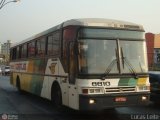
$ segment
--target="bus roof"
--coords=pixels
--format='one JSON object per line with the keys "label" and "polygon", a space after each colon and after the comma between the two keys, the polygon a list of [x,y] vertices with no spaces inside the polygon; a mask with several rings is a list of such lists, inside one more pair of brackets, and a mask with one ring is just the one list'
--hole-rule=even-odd
{"label": "bus roof", "polygon": [[117,28],[121,28],[126,29],[124,28],[129,29],[140,30],[144,30],[142,25],[139,25],[134,23],[123,21],[110,19],[98,18],[85,18],[83,19],[72,19],[65,22],[64,21],[63,27],[65,27],[71,25],[87,26],[100,27],[106,27]]}
{"label": "bus roof", "polygon": [[115,20],[111,19],[97,18],[85,18],[81,19],[72,19],[64,22],[47,30],[33,36],[18,43],[13,44],[11,47],[14,47],[21,44],[29,41],[40,37],[47,34],[52,33],[50,32],[55,31],[61,28],[66,27],[72,25],[78,26],[95,27],[101,27],[108,28],[106,27],[111,28],[124,29],[135,30],[144,31],[143,27],[144,26],[133,23],[124,21]]}

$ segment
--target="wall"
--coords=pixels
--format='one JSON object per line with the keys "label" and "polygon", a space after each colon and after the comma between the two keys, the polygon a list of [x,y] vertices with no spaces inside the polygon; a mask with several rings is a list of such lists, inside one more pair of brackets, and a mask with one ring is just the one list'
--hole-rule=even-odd
{"label": "wall", "polygon": [[154,48],[160,48],[160,34],[155,34],[154,43]]}
{"label": "wall", "polygon": [[152,67],[152,66],[154,62],[154,34],[152,33],[147,33],[145,34],[147,49],[148,62],[148,66],[151,67]]}

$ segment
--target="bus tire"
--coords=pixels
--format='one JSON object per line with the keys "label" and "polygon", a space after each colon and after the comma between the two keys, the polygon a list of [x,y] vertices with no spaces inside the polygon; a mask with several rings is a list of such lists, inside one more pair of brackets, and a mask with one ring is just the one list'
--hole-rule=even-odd
{"label": "bus tire", "polygon": [[19,77],[17,77],[16,82],[16,86],[19,93],[22,94],[21,86]]}
{"label": "bus tire", "polygon": [[51,98],[52,102],[54,105],[58,110],[62,109],[62,95],[60,87],[58,84],[59,83],[53,83],[52,88],[51,94]]}

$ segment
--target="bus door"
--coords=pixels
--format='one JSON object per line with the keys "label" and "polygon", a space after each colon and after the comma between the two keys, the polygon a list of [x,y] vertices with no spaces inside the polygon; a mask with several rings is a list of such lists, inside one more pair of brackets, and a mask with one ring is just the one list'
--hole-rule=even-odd
{"label": "bus door", "polygon": [[69,73],[69,87],[68,85],[69,89],[69,106],[72,108],[76,109],[78,106],[78,99],[77,88],[75,84],[76,80],[75,77],[76,79],[76,70],[77,72],[76,68],[77,66],[76,55],[75,42],[70,42],[69,45],[69,50],[68,48],[69,52],[68,57]]}

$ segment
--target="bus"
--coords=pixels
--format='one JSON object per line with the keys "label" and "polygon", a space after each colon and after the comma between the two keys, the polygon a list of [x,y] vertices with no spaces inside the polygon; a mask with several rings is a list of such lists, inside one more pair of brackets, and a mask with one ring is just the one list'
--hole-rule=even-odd
{"label": "bus", "polygon": [[144,105],[148,104],[150,93],[150,87],[147,62],[146,42],[145,39],[143,26],[133,23],[123,21],[100,18],[84,18],[80,19],[73,19],[69,20],[20,42],[13,44],[10,50],[11,84],[18,88],[19,91],[25,91],[34,94],[52,101],[56,107],[65,106],[75,110],[101,110],[109,108],[121,107],[125,106]]}

